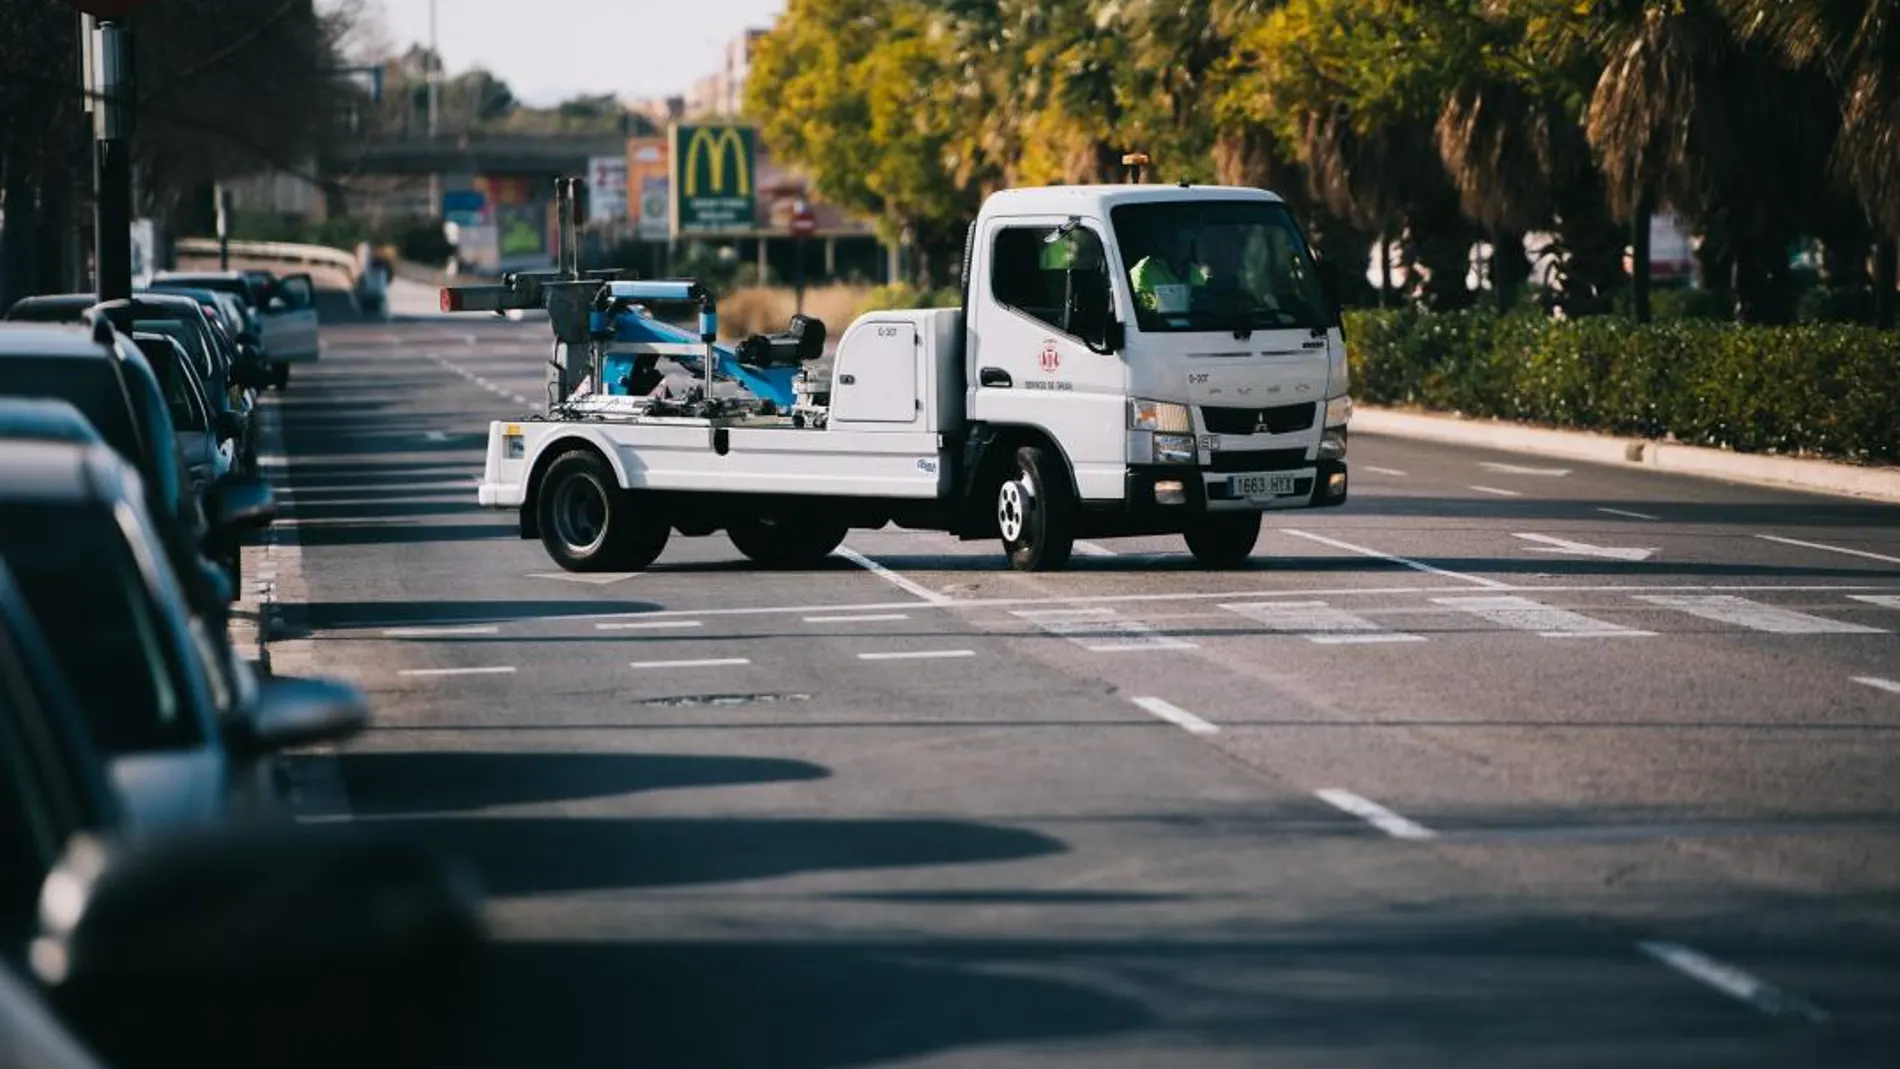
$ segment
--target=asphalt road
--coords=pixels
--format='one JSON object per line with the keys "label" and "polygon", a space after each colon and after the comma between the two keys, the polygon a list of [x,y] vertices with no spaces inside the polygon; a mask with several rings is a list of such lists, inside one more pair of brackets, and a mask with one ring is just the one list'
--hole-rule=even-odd
{"label": "asphalt road", "polygon": [[719,537],[676,540],[647,574],[582,578],[560,574],[508,516],[474,506],[486,422],[530,410],[548,344],[544,324],[465,318],[342,325],[326,330],[324,357],[280,398],[299,582],[285,600],[299,666],[353,677],[374,694],[379,723],[365,739],[305,770],[331,812],[428,835],[475,858],[494,897],[499,991],[480,1019],[491,1064],[514,1066],[1166,1065],[1171,1066],[1894,1066],[1900,1043],[1900,509],[1361,436],[1353,441],[1354,497],[1346,509],[1274,515],[1248,571],[1199,572],[1174,538],[1086,545],[1065,574],[1010,573],[995,545],[892,530],[855,533],[831,565],[807,573],[754,571]]}

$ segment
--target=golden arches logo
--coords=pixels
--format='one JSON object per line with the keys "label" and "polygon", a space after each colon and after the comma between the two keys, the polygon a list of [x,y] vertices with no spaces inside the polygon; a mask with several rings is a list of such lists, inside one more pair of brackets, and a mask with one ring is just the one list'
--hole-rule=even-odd
{"label": "golden arches logo", "polygon": [[745,141],[738,127],[719,128],[701,127],[694,130],[682,155],[684,194],[689,197],[699,196],[700,159],[705,155],[706,172],[710,180],[710,194],[716,196],[729,195],[725,179],[728,149],[736,181],[736,196],[750,196],[750,161],[747,155]]}

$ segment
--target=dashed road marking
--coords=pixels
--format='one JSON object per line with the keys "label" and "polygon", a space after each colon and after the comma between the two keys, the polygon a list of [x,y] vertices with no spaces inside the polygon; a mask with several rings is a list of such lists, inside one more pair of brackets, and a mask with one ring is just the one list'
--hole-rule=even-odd
{"label": "dashed road marking", "polygon": [[630,662],[630,667],[638,669],[670,669],[739,666],[750,665],[751,661],[746,658],[707,658],[701,659],[642,661]]}
{"label": "dashed road marking", "polygon": [[881,579],[933,605],[944,605],[953,600],[946,595],[929,589],[888,568],[869,557],[847,546],[839,546],[836,553]]}
{"label": "dashed road marking", "polygon": [[1378,474],[1395,477],[1406,477],[1408,473],[1402,470],[1385,467],[1368,465],[1364,465],[1362,470]]}
{"label": "dashed road marking", "polygon": [[1157,697],[1134,697],[1133,703],[1155,717],[1176,725],[1193,734],[1203,735],[1217,734],[1220,730],[1218,726],[1198,716]]}
{"label": "dashed road marking", "polygon": [[1900,557],[1851,548],[1758,533],[1757,538],[1781,544],[1819,550],[1881,561],[1889,563],[1900,564]]}
{"label": "dashed road marking", "polygon": [[1601,507],[1596,510],[1606,514],[1641,520],[1652,521],[1659,520],[1658,516],[1631,510],[1608,507]]}
{"label": "dashed road marking", "polygon": [[1430,828],[1409,819],[1378,803],[1350,791],[1336,788],[1317,789],[1314,794],[1323,801],[1349,814],[1358,817],[1379,830],[1395,838],[1412,841],[1422,841],[1437,838],[1437,833]]}
{"label": "dashed road marking", "polygon": [[975,651],[967,649],[945,649],[941,650],[895,651],[861,653],[857,654],[858,659],[873,661],[920,659],[947,659],[971,657],[975,656]]}
{"label": "dashed road marking", "polygon": [[1391,631],[1370,620],[1320,601],[1288,602],[1223,603],[1220,608],[1255,621],[1277,632],[1296,634],[1316,644],[1370,644],[1426,641],[1425,636]]}
{"label": "dashed road marking", "polygon": [[1900,610],[1900,595],[1857,595],[1849,595],[1854,600],[1885,608]]}
{"label": "dashed road marking", "polygon": [[908,620],[909,616],[904,613],[879,613],[869,614],[808,615],[803,617],[803,622],[812,623],[843,623],[876,622]]}
{"label": "dashed road marking", "polygon": [[445,676],[514,674],[518,669],[514,666],[484,666],[476,667],[426,669],[404,669],[399,671],[399,675],[414,677],[428,677]]}
{"label": "dashed road marking", "polygon": [[1492,462],[1480,462],[1479,466],[1487,470],[1499,473],[1527,476],[1562,477],[1569,475],[1572,469],[1521,466],[1513,464]]}
{"label": "dashed road marking", "polygon": [[1115,610],[1107,608],[1070,608],[1066,609],[1022,610],[1011,613],[1050,634],[1067,639],[1092,652],[1131,652],[1135,651],[1196,648],[1194,643],[1160,633],[1145,623],[1120,617]]}
{"label": "dashed road marking", "polygon": [[1638,595],[1634,600],[1680,611],[1705,619],[1758,631],[1779,634],[1884,634],[1883,629],[1833,620],[1730,595]]}
{"label": "dashed road marking", "polygon": [[1084,540],[1076,540],[1072,543],[1074,552],[1084,556],[1097,557],[1112,557],[1117,555],[1115,551],[1090,541]]}
{"label": "dashed road marking", "polygon": [[1895,694],[1900,694],[1900,681],[1896,681],[1878,677],[1858,676],[1851,677],[1853,682]]}
{"label": "dashed road marking", "polygon": [[1817,1023],[1827,1020],[1826,1013],[1808,1002],[1778,989],[1747,972],[1681,944],[1663,941],[1641,941],[1637,945],[1641,952],[1682,974],[1772,1016],[1797,1017]]}
{"label": "dashed road marking", "polygon": [[1523,496],[1518,491],[1475,484],[1470,484],[1469,489],[1490,495],[1506,497],[1518,497]]}
{"label": "dashed road marking", "polygon": [[492,635],[498,633],[499,627],[491,625],[471,625],[467,626],[400,627],[385,629],[382,633],[384,637],[397,638],[416,638],[449,637],[469,635]]}
{"label": "dashed road marking", "polygon": [[1473,575],[1444,569],[1415,560],[1301,530],[1285,529],[1285,534],[1350,552],[1398,564],[1411,569],[1462,581],[1493,589],[1508,588],[1511,584]]}
{"label": "dashed road marking", "polygon": [[703,627],[703,622],[698,620],[658,620],[656,621],[621,621],[597,623],[594,628],[603,631],[646,630],[656,629],[693,628]]}
{"label": "dashed road marking", "polygon": [[429,441],[436,442],[443,442],[447,441],[449,436],[444,431],[435,430],[424,433],[424,438]]}
{"label": "dashed road marking", "polygon": [[1521,596],[1499,596],[1495,597],[1456,597],[1431,599],[1434,603],[1478,616],[1505,627],[1535,633],[1544,638],[1636,637],[1653,637],[1656,632],[1634,629],[1593,618],[1573,611],[1551,607]]}

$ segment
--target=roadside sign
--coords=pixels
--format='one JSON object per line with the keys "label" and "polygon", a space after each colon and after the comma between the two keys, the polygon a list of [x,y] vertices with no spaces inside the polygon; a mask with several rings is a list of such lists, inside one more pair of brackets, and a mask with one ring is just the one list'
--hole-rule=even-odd
{"label": "roadside sign", "polygon": [[797,237],[807,237],[814,233],[816,228],[815,218],[807,202],[801,199],[795,202],[791,217],[790,228],[793,235]]}
{"label": "roadside sign", "polygon": [[606,223],[625,219],[628,215],[628,194],[629,164],[625,155],[590,158],[588,172],[588,221],[592,223]]}
{"label": "roadside sign", "polygon": [[734,125],[674,125],[670,134],[673,175],[672,233],[676,234],[745,232],[754,229],[756,138],[753,128]]}
{"label": "roadside sign", "polygon": [[671,187],[670,146],[666,137],[629,138],[627,145],[627,195],[630,201],[628,215],[634,222],[637,239],[644,241],[663,241],[671,236]]}

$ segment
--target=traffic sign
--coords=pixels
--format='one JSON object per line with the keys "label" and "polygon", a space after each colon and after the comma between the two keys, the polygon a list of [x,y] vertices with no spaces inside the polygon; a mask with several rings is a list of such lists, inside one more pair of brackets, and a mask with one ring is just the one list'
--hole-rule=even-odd
{"label": "traffic sign", "polygon": [[807,202],[801,199],[795,202],[791,218],[790,228],[793,235],[799,237],[808,237],[816,230],[815,218]]}
{"label": "traffic sign", "polygon": [[65,0],[67,5],[81,12],[102,20],[114,20],[128,17],[147,4],[147,0]]}

